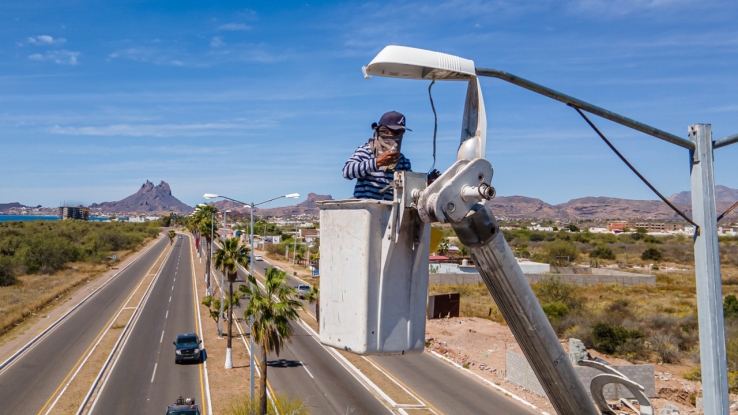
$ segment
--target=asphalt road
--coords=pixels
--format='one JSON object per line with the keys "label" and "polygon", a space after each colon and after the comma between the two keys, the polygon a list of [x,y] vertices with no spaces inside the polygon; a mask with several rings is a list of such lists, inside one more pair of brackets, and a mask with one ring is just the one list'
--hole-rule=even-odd
{"label": "asphalt road", "polygon": [[[291,340],[281,352],[279,356],[268,354],[267,378],[275,393],[302,399],[314,414],[376,414],[389,413],[391,412],[333,357],[304,329],[298,323],[293,323],[294,333]],[[255,261],[255,270],[258,275],[263,275],[269,264],[263,261]],[[243,310],[248,301],[241,301],[242,305],[235,310],[239,318],[243,318]],[[245,275],[239,268],[238,277],[239,284],[245,282]],[[242,324],[243,329],[249,334],[248,324]],[[243,346],[234,342],[234,348]],[[256,357],[261,356],[257,346]],[[238,330],[234,327],[234,333]]]}
{"label": "asphalt road", "polygon": [[[532,415],[536,413],[498,392],[469,377],[454,367],[426,353],[416,355],[394,356],[372,356],[371,359],[378,363],[382,369],[391,374],[417,395],[428,401],[431,405],[445,414],[472,414],[495,413],[510,415]],[[316,364],[320,365],[322,354],[315,354],[313,360],[308,360],[308,356],[313,357],[313,353],[307,351],[315,348],[304,349],[300,348],[299,356],[308,363],[309,370],[314,373]],[[316,342],[300,327],[300,336],[294,340],[291,347],[302,346],[303,342]],[[255,269],[261,276],[269,265],[266,261],[255,261]],[[288,284],[293,287],[302,282],[288,274]],[[315,316],[315,305],[310,305],[303,301],[306,307]],[[283,366],[291,367],[288,360]],[[278,382],[272,384],[277,389]],[[335,362],[331,356],[326,357]],[[292,387],[287,383],[286,387]]]}
{"label": "asphalt road", "polygon": [[176,238],[172,252],[153,286],[147,301],[143,304],[140,316],[121,352],[118,361],[112,368],[108,380],[103,386],[91,414],[114,414],[127,415],[136,413],[147,414],[164,413],[167,405],[171,405],[178,396],[195,398],[197,404],[202,405],[202,386],[201,377],[202,363],[176,364],[173,342],[178,334],[184,332],[198,332],[195,306],[189,237],[185,235],[182,239]]}
{"label": "asphalt road", "polygon": [[37,414],[43,407],[45,412],[51,402],[87,351],[91,347],[99,333],[104,330],[110,319],[114,316],[140,280],[145,275],[168,244],[167,238],[161,238],[153,247],[143,254],[141,258],[115,277],[104,287],[54,329],[0,373],[0,412],[7,414]]}

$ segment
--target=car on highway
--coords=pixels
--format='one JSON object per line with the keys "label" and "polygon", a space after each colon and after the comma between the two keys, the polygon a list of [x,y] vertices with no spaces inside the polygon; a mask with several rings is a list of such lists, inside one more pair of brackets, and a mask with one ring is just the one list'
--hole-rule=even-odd
{"label": "car on highway", "polygon": [[180,234],[179,239],[182,239],[182,236]]}
{"label": "car on highway", "polygon": [[195,400],[192,398],[184,398],[180,396],[173,405],[167,405],[166,415],[201,415],[200,409],[198,405],[195,405]]}
{"label": "car on highway", "polygon": [[263,257],[260,255],[256,255],[254,258],[255,261],[263,261]]}
{"label": "car on highway", "polygon": [[175,364],[180,363],[185,361],[200,362],[202,361],[202,353],[200,347],[202,342],[198,337],[196,333],[189,332],[187,333],[180,333],[173,343],[175,347]]}
{"label": "car on highway", "polygon": [[296,288],[297,294],[300,298],[304,299],[306,297],[310,290],[310,286],[305,284],[298,284]]}

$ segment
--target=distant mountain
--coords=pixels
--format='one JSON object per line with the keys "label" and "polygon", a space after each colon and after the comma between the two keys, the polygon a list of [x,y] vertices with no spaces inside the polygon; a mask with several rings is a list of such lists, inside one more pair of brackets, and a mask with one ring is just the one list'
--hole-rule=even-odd
{"label": "distant mountain", "polygon": [[[255,214],[261,216],[274,216],[278,217],[283,216],[303,215],[318,216],[319,212],[316,202],[327,200],[333,200],[332,195],[320,195],[313,193],[309,193],[306,200],[296,205],[272,208],[257,208]],[[242,204],[226,200],[216,202],[215,205],[219,210],[229,210],[243,214],[249,214],[249,209]]]}
{"label": "distant mountain", "polygon": [[[715,185],[715,191],[716,201],[719,205],[722,202],[732,204],[738,201],[738,189],[732,189],[728,187],[720,185]],[[684,192],[677,193],[667,198],[671,202],[680,204],[691,205],[691,191],[682,191]]]}
{"label": "distant mountain", "polygon": [[4,213],[8,211],[13,208],[21,208],[28,207],[17,202],[13,202],[11,203],[0,203],[0,213]]}
{"label": "distant mountain", "polygon": [[194,209],[185,204],[173,196],[169,184],[163,181],[158,185],[154,186],[148,179],[137,192],[117,202],[113,202],[93,203],[90,207],[92,209],[101,209],[102,213],[163,213],[173,211],[179,213],[189,213]]}

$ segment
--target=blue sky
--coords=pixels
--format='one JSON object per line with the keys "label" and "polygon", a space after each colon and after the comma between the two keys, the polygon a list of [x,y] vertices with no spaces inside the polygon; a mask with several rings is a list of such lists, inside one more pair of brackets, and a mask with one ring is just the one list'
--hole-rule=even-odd
{"label": "blue sky", "polygon": [[[170,182],[175,196],[194,206],[207,191],[254,202],[289,192],[330,194],[337,198],[349,197],[354,185],[340,176],[344,161],[371,136],[370,124],[388,110],[403,111],[413,132],[406,135],[403,151],[418,172],[431,168],[433,117],[427,95],[428,82],[378,78],[364,81],[360,69],[387,43],[444,51],[474,60],[477,66],[505,70],[684,137],[691,123],[711,123],[715,139],[738,132],[738,2],[677,0],[459,1],[334,2],[32,1],[3,0],[0,4],[0,202],[53,206],[66,199],[88,203],[117,200],[135,191],[145,180]],[[613,155],[571,108],[501,81],[482,78],[489,127],[487,157],[496,169],[493,184],[501,195],[526,195],[557,204],[585,195],[654,200],[649,190]],[[667,195],[689,188],[688,153],[683,149],[594,117],[596,123],[633,163]],[[444,169],[454,162],[459,136],[466,84],[449,82],[433,86],[439,123],[437,167]],[[716,183],[738,188],[738,145],[716,151]]]}

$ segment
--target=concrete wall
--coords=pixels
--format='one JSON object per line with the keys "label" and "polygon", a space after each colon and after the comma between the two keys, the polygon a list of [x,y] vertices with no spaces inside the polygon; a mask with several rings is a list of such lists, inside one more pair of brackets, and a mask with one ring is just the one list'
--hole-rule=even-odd
{"label": "concrete wall", "polygon": [[[575,274],[525,274],[526,278],[529,283],[533,283],[553,277],[558,277],[561,281],[573,283],[579,285],[588,285],[610,283],[615,282],[625,286],[629,286],[641,284],[650,285],[655,285],[656,281],[655,276],[625,273],[628,275],[597,275]],[[472,274],[455,274],[433,273],[429,274],[430,284],[450,285],[467,284],[474,284],[484,282],[478,273]]]}
{"label": "concrete wall", "polygon": [[[506,379],[511,383],[529,390],[541,396],[545,396],[545,392],[538,381],[525,357],[517,353],[506,350]],[[654,365],[631,365],[629,366],[611,366],[616,370],[622,373],[631,380],[643,386],[647,397],[656,397]],[[606,400],[616,400],[620,398],[630,398],[634,397],[626,388],[619,385],[610,384],[605,386],[603,393]],[[595,369],[587,367],[575,366],[575,371],[588,393],[590,384],[593,377],[603,373]]]}

